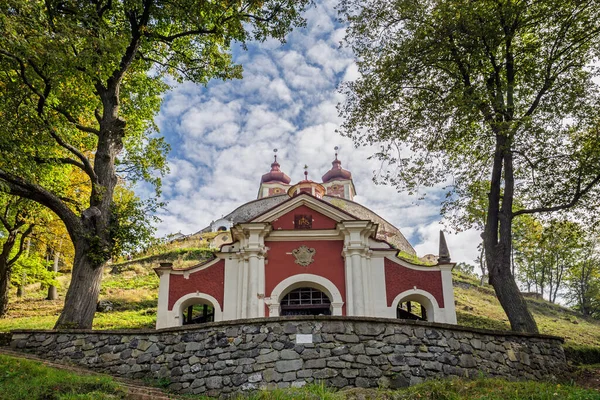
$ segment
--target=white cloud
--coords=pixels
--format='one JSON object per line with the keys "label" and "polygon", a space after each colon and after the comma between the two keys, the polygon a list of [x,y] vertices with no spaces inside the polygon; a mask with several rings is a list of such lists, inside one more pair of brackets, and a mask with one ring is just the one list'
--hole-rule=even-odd
{"label": "white cloud", "polygon": [[[463,262],[477,266],[475,261],[478,256],[477,246],[481,241],[480,232],[474,229],[472,229],[458,233],[445,233],[446,240],[450,253],[452,262]],[[417,229],[421,242],[414,247],[419,255],[432,254],[438,254],[439,250],[439,231],[444,229],[443,225],[437,222],[432,223],[422,226]]]}
{"label": "white cloud", "polygon": [[[278,158],[282,169],[294,182],[303,179],[303,165],[308,164],[309,179],[320,181],[322,175],[331,168],[335,146],[339,146],[339,157],[344,167],[352,172],[358,195],[355,199],[401,229],[420,255],[437,252],[440,215],[439,199],[434,191],[424,200],[398,192],[392,187],[375,185],[372,180],[374,171],[380,171],[381,163],[368,157],[376,151],[376,147],[355,148],[351,140],[336,133],[341,121],[335,106],[344,99],[336,90],[341,80],[354,80],[360,75],[348,48],[338,47],[346,32],[336,20],[335,0],[323,0],[306,13],[307,28],[294,30],[285,46],[274,40],[248,44],[249,52],[236,51],[236,61],[244,66],[244,80],[214,81],[205,87],[186,83],[177,86],[166,96],[157,122],[173,148],[169,161],[172,172],[164,179],[163,194],[170,204],[158,215],[163,219],[158,228],[161,235],[180,231],[184,233],[196,232],[241,205],[256,198],[261,176],[269,170],[274,148],[278,148]],[[452,260],[470,262],[477,256],[478,233],[469,231],[459,235],[447,234]]]}

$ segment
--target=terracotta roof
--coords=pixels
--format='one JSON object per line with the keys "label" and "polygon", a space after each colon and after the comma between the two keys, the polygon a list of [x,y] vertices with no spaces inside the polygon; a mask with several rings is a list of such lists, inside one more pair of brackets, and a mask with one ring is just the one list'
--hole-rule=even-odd
{"label": "terracotta roof", "polygon": [[337,157],[336,153],[335,159],[332,163],[332,167],[322,178],[323,184],[333,180],[348,180],[352,179],[351,172],[346,170],[341,167],[341,161]]}
{"label": "terracotta roof", "polygon": [[271,169],[269,173],[263,175],[261,179],[261,183],[279,182],[280,183],[289,184],[291,180],[289,176],[288,176],[280,170],[280,164],[278,163],[275,154],[275,160],[271,165]]}

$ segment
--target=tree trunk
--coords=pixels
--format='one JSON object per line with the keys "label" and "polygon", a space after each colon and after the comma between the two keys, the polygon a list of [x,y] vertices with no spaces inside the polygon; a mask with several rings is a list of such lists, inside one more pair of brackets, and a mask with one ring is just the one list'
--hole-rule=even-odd
{"label": "tree trunk", "polygon": [[[50,285],[48,289],[47,301],[48,300],[56,300],[58,297],[57,289],[55,285]],[[54,253],[54,257],[52,269],[53,272],[56,273],[58,272],[58,267],[60,256],[60,251],[55,251]]]}
{"label": "tree trunk", "polygon": [[8,308],[8,297],[10,288],[11,268],[9,261],[10,254],[16,242],[17,235],[17,231],[9,231],[5,242],[2,247],[2,251],[0,254],[0,317],[6,315]]}
{"label": "tree trunk", "polygon": [[[512,212],[514,184],[512,157],[509,147],[509,139],[501,132],[496,135],[496,147],[494,157],[490,187],[487,218],[484,234],[484,244],[490,284],[494,287],[497,296],[510,322],[512,331],[538,333],[537,325],[531,314],[511,272],[512,226]],[[502,186],[504,179],[504,193],[502,193]]]}
{"label": "tree trunk", "polygon": [[75,243],[75,254],[71,282],[65,298],[65,305],[61,314],[55,325],[55,329],[91,329],[99,294],[103,268],[100,266],[93,266],[88,257],[89,246],[82,239]]}

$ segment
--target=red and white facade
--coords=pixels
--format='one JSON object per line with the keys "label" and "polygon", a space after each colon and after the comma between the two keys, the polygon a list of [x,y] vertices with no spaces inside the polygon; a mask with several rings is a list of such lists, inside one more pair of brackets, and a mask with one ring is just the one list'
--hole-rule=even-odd
{"label": "red and white facade", "polygon": [[284,315],[290,312],[290,293],[298,293],[302,296],[319,294],[325,299],[324,313],[343,316],[364,316],[397,318],[399,303],[418,302],[426,311],[426,319],[435,322],[456,323],[451,271],[453,266],[449,261],[428,266],[412,263],[398,256],[398,250],[378,236],[379,224],[371,220],[357,217],[322,198],[329,187],[335,186],[345,199],[344,192],[354,195],[354,187],[349,176],[343,176],[339,183],[329,181],[322,184],[305,180],[293,186],[289,186],[289,178],[283,174],[278,182],[262,182],[259,198],[266,195],[275,188],[285,196],[279,204],[245,221],[235,223],[231,230],[231,243],[223,245],[214,260],[183,270],[177,270],[168,265],[163,265],[155,270],[160,277],[157,323],[156,328],[179,326],[184,323],[184,313],[193,304],[206,304],[214,310],[211,318],[215,321]]}

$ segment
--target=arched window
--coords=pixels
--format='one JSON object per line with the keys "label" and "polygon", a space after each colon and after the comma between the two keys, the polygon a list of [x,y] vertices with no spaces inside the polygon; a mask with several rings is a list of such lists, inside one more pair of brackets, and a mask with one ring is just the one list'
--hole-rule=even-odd
{"label": "arched window", "polygon": [[327,295],[321,291],[317,289],[309,287],[302,287],[291,291],[281,300],[280,304],[282,316],[291,315],[331,315],[331,301]]}
{"label": "arched window", "polygon": [[193,324],[197,324],[209,322],[213,322],[215,317],[214,307],[209,302],[199,299],[195,302],[186,304],[182,306],[182,321],[183,325]]}
{"label": "arched window", "polygon": [[427,321],[428,320],[426,308],[418,302],[414,301],[406,301],[404,302],[399,302],[397,310],[397,318],[402,319],[407,319]]}
{"label": "arched window", "polygon": [[227,227],[223,226],[221,226],[216,230],[220,232],[223,231],[227,231]]}

